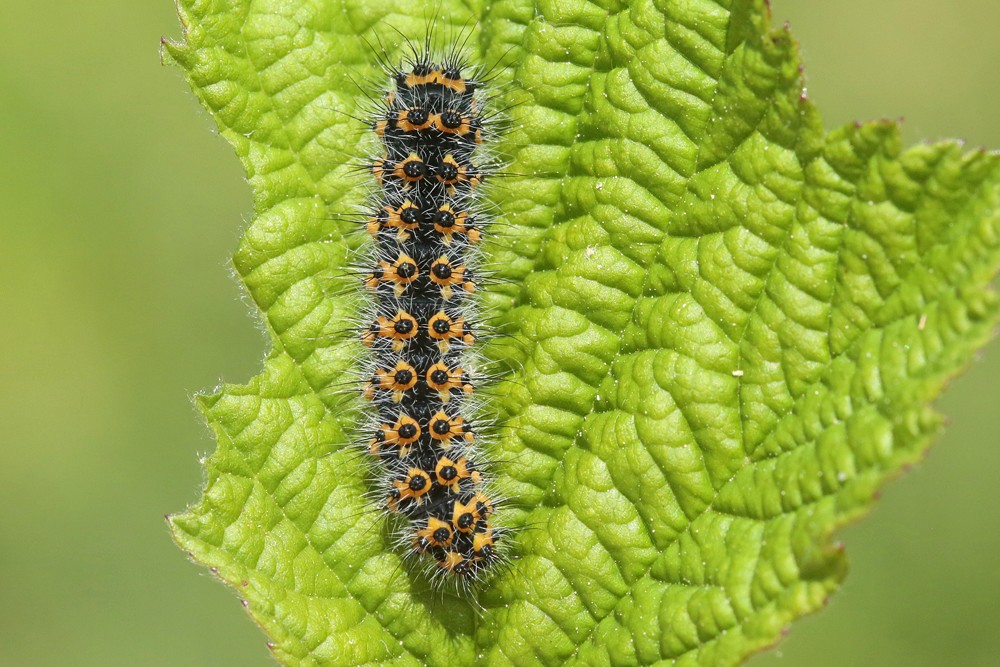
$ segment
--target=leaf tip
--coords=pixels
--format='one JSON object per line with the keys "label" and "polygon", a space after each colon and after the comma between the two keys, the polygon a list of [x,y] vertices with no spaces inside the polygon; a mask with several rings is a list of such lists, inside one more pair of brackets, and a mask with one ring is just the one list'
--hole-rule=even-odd
{"label": "leaf tip", "polygon": [[186,48],[186,44],[172,39],[166,36],[160,36],[160,47],[159,52],[161,65],[172,64],[178,62],[183,55]]}

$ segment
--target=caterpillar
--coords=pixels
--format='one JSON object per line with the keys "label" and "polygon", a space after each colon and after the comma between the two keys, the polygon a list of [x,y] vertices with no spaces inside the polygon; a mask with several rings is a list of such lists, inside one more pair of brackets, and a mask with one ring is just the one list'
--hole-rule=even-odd
{"label": "caterpillar", "polygon": [[367,448],[379,470],[377,495],[384,510],[403,518],[397,540],[401,549],[425,564],[434,583],[478,581],[501,561],[504,531],[494,525],[497,505],[480,458],[476,389],[479,379],[470,368],[481,327],[474,300],[481,283],[478,246],[491,219],[482,211],[480,185],[493,170],[480,164],[484,137],[491,137],[490,116],[484,116],[486,73],[470,66],[458,49],[436,58],[429,34],[421,49],[410,44],[410,54],[396,67],[384,57],[379,61],[391,84],[382,97],[376,97],[368,121],[380,149],[366,166],[375,182],[367,203],[364,227],[371,239],[366,263],[360,267],[367,311],[359,336],[367,352],[359,391],[371,407]]}

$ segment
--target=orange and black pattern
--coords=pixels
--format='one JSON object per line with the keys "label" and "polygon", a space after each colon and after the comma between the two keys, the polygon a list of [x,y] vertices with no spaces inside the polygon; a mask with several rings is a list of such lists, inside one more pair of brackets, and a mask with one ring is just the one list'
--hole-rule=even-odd
{"label": "orange and black pattern", "polygon": [[482,82],[463,71],[464,64],[451,57],[436,63],[426,51],[392,74],[392,86],[372,123],[383,153],[369,167],[379,185],[364,225],[375,246],[363,283],[372,304],[372,318],[360,336],[370,353],[370,370],[363,379],[362,394],[373,406],[377,423],[367,447],[383,469],[384,507],[407,518],[406,548],[431,560],[440,575],[453,574],[465,580],[481,574],[499,559],[497,547],[502,532],[491,524],[496,499],[490,497],[477,456],[477,434],[471,411],[477,378],[465,367],[476,338],[475,310],[469,301],[478,286],[475,259],[483,218],[477,211],[477,190],[485,175],[474,156],[483,139]]}

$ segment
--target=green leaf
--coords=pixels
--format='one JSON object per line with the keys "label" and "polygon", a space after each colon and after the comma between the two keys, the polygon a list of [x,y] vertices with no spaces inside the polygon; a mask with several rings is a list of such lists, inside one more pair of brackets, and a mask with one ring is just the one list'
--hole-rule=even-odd
{"label": "green leaf", "polygon": [[376,73],[367,38],[388,24],[417,37],[425,30],[420,6],[404,17],[398,3],[354,0],[179,0],[185,40],[164,45],[245,165],[257,210],[233,260],[274,341],[262,373],[245,386],[227,385],[199,402],[219,444],[207,462],[203,499],[169,521],[177,543],[237,590],[287,665],[430,664],[733,665],[774,642],[793,619],[820,608],[845,576],[845,558],[830,535],[866,511],[883,481],[920,456],[942,421],[928,404],[992,333],[999,305],[988,284],[1000,264],[1000,165],[996,154],[966,153],[954,142],[903,149],[894,123],[854,125],[828,134],[804,93],[796,45],[785,29],[772,30],[763,0],[660,0],[623,3],[542,2],[441,3],[453,27],[479,20],[472,47],[480,63],[503,59],[513,128],[502,145],[518,175],[492,191],[504,223],[493,244],[492,263],[509,282],[485,297],[513,337],[486,350],[511,370],[492,390],[504,424],[493,451],[497,476],[514,504],[506,520],[518,527],[513,564],[471,600],[435,594],[400,562],[368,500],[365,462],[344,445],[357,414],[343,391],[358,347],[342,330],[358,304],[344,296],[343,268],[355,236],[332,214],[361,201],[365,186],[348,174],[366,130],[350,117],[361,97],[352,82]]}

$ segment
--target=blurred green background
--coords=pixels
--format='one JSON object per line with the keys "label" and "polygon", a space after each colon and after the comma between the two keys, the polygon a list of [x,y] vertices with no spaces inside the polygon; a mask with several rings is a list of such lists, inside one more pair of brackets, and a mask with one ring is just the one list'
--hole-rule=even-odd
{"label": "blurred green background", "polygon": [[[187,397],[227,380],[243,382],[258,369],[266,344],[226,266],[251,204],[238,162],[194,100],[177,71],[159,66],[158,37],[180,35],[170,0],[57,0],[46,4],[7,2],[0,23],[0,211],[0,421],[5,439],[0,474],[0,665],[256,666],[272,664],[260,633],[244,614],[237,599],[173,546],[160,516],[194,501],[201,483],[197,456],[214,446]],[[999,530],[1000,348],[995,343],[939,404],[955,421],[924,463],[890,486],[871,517],[843,532],[853,569],[847,584],[824,612],[799,623],[779,649],[751,661],[752,667],[851,665],[996,665],[1000,654]],[[907,140],[960,136],[971,144],[1000,148],[1000,39],[1000,4],[991,0],[773,0],[776,21],[791,20],[808,62],[809,94],[823,108],[828,128],[856,119],[905,116]]]}

